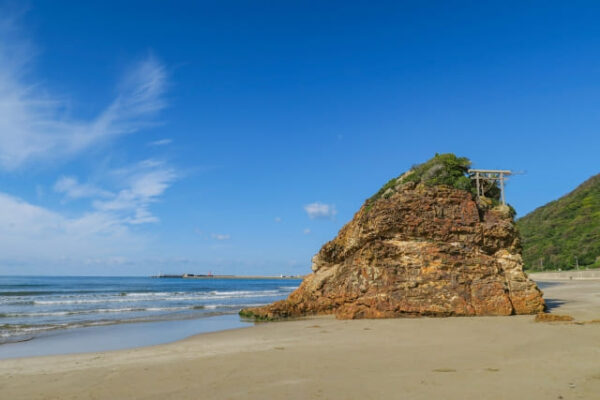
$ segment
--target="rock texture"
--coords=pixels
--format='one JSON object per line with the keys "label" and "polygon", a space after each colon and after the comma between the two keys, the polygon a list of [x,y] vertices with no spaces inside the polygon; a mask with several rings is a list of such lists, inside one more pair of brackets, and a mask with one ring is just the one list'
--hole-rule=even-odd
{"label": "rock texture", "polygon": [[408,316],[456,316],[534,314],[544,311],[545,306],[541,291],[523,272],[520,241],[510,210],[507,206],[490,207],[478,204],[469,191],[443,186],[429,186],[410,182],[403,184],[373,203],[366,202],[348,224],[343,227],[335,239],[325,244],[313,259],[312,272],[287,299],[267,306],[242,310],[241,315],[261,319],[273,319],[320,314],[334,314],[341,319],[364,318],[382,318]]}

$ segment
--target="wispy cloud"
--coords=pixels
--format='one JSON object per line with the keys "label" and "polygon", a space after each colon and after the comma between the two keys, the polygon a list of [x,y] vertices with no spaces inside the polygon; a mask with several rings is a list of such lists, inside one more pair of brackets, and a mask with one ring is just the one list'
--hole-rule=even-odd
{"label": "wispy cloud", "polygon": [[166,69],[155,57],[150,56],[134,65],[125,75],[118,86],[118,93],[112,102],[90,119],[79,119],[71,117],[67,111],[67,103],[64,95],[48,93],[41,85],[26,72],[31,71],[34,52],[33,48],[18,30],[13,20],[0,16],[0,169],[13,170],[35,161],[61,160],[79,153],[95,145],[120,135],[134,132],[151,124],[154,115],[166,105],[163,96],[166,85]]}
{"label": "wispy cloud", "polygon": [[[71,218],[45,208],[31,204],[19,198],[2,193],[0,193],[0,238],[0,252],[3,257],[10,257],[21,260],[35,256],[41,259],[53,260],[69,258],[101,257],[111,255],[119,251],[134,252],[140,249],[145,240],[142,236],[132,234],[127,225],[114,214],[96,211],[85,213],[79,217]],[[35,254],[31,254],[31,249],[35,249]]]}
{"label": "wispy cloud", "polygon": [[77,178],[70,176],[63,176],[58,179],[54,186],[54,190],[59,193],[63,193],[67,198],[74,199],[86,198],[105,197],[112,197],[113,194],[94,185],[87,183],[83,184],[78,182]]}
{"label": "wispy cloud", "polygon": [[309,235],[311,232],[312,231],[308,228],[305,228],[303,231],[303,232],[305,235]]}
{"label": "wispy cloud", "polygon": [[232,237],[228,234],[220,234],[212,233],[210,237],[216,240],[223,241],[228,240]]}
{"label": "wispy cloud", "polygon": [[54,190],[59,193],[63,193],[67,199],[76,199],[91,198],[94,212],[111,213],[116,220],[123,224],[136,224],[158,222],[158,218],[149,211],[150,204],[157,202],[167,189],[178,177],[175,169],[161,162],[154,160],[145,160],[130,166],[112,171],[122,187],[120,190],[112,191],[101,188],[96,185],[79,183],[76,177],[64,176],[58,179],[54,186]]}
{"label": "wispy cloud", "polygon": [[309,218],[314,219],[329,219],[333,220],[337,214],[337,210],[334,204],[327,204],[319,202],[314,202],[304,206],[304,209],[309,217]]}
{"label": "wispy cloud", "polygon": [[161,162],[153,160],[145,160],[132,166],[120,169],[114,172],[124,184],[125,188],[111,194],[108,199],[98,199],[93,202],[93,206],[96,210],[114,213],[120,216],[123,223],[136,224],[158,222],[158,218],[149,211],[150,204],[157,202],[167,189],[177,178],[177,174],[174,169]]}
{"label": "wispy cloud", "polygon": [[[149,250],[149,239],[138,226],[145,223],[155,223],[160,219],[152,213],[151,206],[162,199],[166,191],[178,177],[176,170],[161,160],[149,159],[119,168],[104,168],[91,180],[77,176],[72,170],[58,178],[53,187],[54,192],[64,195],[64,200],[88,201],[88,208],[53,209],[32,203],[18,196],[0,192],[0,255],[5,260],[14,260],[18,263],[32,260],[38,265],[47,265],[52,261],[62,265],[70,259],[74,265],[87,265],[86,260],[99,260],[104,263],[123,264],[128,256],[139,259],[140,252]],[[35,78],[32,73],[36,49],[19,30],[18,21],[0,10],[0,170],[14,170],[49,161],[61,161],[83,155],[85,151],[118,137],[155,125],[158,112],[166,106],[164,95],[167,84],[166,69],[156,57],[150,56],[132,65],[116,85],[117,95],[91,118],[77,118],[70,114],[68,96],[62,93],[50,93],[40,84],[45,78]],[[37,186],[38,202],[46,198],[42,186]]]}
{"label": "wispy cloud", "polygon": [[148,146],[163,146],[168,145],[172,143],[172,139],[164,138],[166,139],[162,139],[154,141],[148,143]]}
{"label": "wispy cloud", "polygon": [[23,199],[0,192],[0,255],[22,259],[31,252],[27,249],[36,249],[36,256],[55,260],[61,257],[67,257],[82,260],[92,257],[100,257],[103,261],[117,253],[128,252],[133,255],[147,242],[146,238],[130,228],[135,225],[160,221],[150,210],[151,204],[160,200],[160,198],[177,177],[175,170],[163,163],[148,160],[128,167],[113,171],[123,188],[113,191],[107,190],[91,184],[81,183],[74,177],[61,177],[54,185],[55,191],[63,194],[68,199],[88,199],[92,202],[88,210],[78,215],[72,216],[29,203]]}

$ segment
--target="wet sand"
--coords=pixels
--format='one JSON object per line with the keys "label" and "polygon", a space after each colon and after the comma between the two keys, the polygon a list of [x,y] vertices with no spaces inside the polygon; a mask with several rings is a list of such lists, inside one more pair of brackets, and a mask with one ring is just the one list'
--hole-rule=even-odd
{"label": "wet sand", "polygon": [[103,326],[95,326],[53,331],[30,338],[25,337],[23,341],[0,344],[0,362],[4,359],[13,358],[94,352],[100,352],[156,345],[173,342],[201,333],[221,331],[247,326],[252,326],[252,323],[241,321],[238,315],[220,315],[216,316],[183,320],[127,323]]}
{"label": "wet sand", "polygon": [[[328,317],[294,321],[261,324],[248,328],[199,335],[171,344],[112,352],[16,359],[0,361],[0,399],[355,399],[597,399],[600,392],[600,324],[535,323],[533,315],[508,317],[440,318],[340,321]],[[578,321],[600,319],[600,281],[570,281],[543,288],[552,313],[573,315]]]}

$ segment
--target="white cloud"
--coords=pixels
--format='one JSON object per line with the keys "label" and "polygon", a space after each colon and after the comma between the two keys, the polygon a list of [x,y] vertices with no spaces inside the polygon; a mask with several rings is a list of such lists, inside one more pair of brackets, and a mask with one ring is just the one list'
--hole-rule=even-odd
{"label": "white cloud", "polygon": [[[94,175],[94,180],[80,179],[71,172],[60,177],[53,186],[54,191],[63,195],[65,199],[88,199],[89,205],[86,211],[58,211],[36,205],[16,196],[0,192],[0,268],[6,265],[65,265],[69,262],[77,266],[99,263],[110,265],[122,265],[152,249],[149,245],[151,239],[134,225],[157,222],[159,218],[151,212],[151,205],[161,200],[165,192],[177,178],[176,170],[160,161],[150,159],[119,169],[102,170]],[[150,56],[131,67],[118,85],[114,99],[90,118],[75,118],[69,113],[68,98],[62,94],[48,93],[31,74],[34,49],[17,29],[14,22],[0,13],[0,170],[22,169],[30,164],[63,160],[83,154],[87,150],[117,137],[154,125],[154,118],[165,105],[163,97],[166,85],[166,69],[156,58]],[[46,197],[42,186],[37,186],[38,202]]]}
{"label": "white cloud", "polygon": [[91,184],[80,184],[76,177],[63,176],[58,179],[54,186],[54,190],[59,193],[64,193],[66,197],[73,199],[100,197],[112,197],[113,195],[111,192],[101,189]]}
{"label": "white cloud", "polygon": [[172,139],[165,138],[165,139],[158,140],[154,141],[148,143],[148,146],[163,146],[168,145],[172,143]]}
{"label": "white cloud", "polygon": [[109,191],[90,184],[81,184],[75,177],[61,177],[54,186],[55,190],[63,194],[68,198],[79,199],[88,198],[92,201],[90,209],[77,216],[70,216],[39,206],[31,204],[14,196],[0,192],[0,253],[4,259],[26,260],[37,257],[39,261],[68,259],[76,263],[89,259],[108,260],[126,253],[134,257],[145,248],[148,241],[144,235],[131,230],[132,225],[158,222],[158,218],[149,211],[151,204],[158,201],[177,176],[174,170],[162,163],[154,162],[141,162],[132,166],[115,171],[123,188],[116,191]]}
{"label": "white cloud", "polygon": [[307,228],[303,230],[303,233],[306,235],[310,234],[311,232],[312,231],[308,228]]}
{"label": "white cloud", "polygon": [[68,112],[67,103],[62,95],[50,94],[25,72],[30,71],[34,52],[31,45],[20,35],[13,22],[0,17],[0,169],[13,170],[35,161],[61,160],[72,156],[117,136],[133,132],[150,125],[154,115],[165,106],[163,95],[166,84],[166,68],[155,58],[151,56],[140,62],[128,71],[118,87],[118,93],[113,101],[91,119],[73,119]]}
{"label": "white cloud", "polygon": [[140,234],[133,235],[126,225],[114,214],[96,211],[86,213],[81,216],[73,218],[66,217],[58,213],[0,192],[0,252],[3,258],[11,258],[21,260],[36,257],[40,259],[56,260],[70,258],[80,258],[114,256],[115,252],[137,252],[146,241]]}
{"label": "white cloud", "polygon": [[149,210],[150,204],[157,202],[171,184],[177,179],[177,175],[174,169],[167,166],[160,162],[153,160],[145,160],[135,165],[115,172],[125,183],[126,187],[113,194],[112,198],[108,199],[98,199],[93,202],[93,207],[100,211],[112,212],[122,216],[124,222],[131,224],[140,224],[145,223],[158,222],[158,218],[153,215]]}
{"label": "white cloud", "polygon": [[277,223],[281,223],[282,222],[282,218],[281,217],[277,217],[273,220]]}
{"label": "white cloud", "polygon": [[221,241],[229,240],[231,238],[229,234],[220,234],[212,233],[211,236],[213,239]]}
{"label": "white cloud", "polygon": [[59,193],[63,193],[67,199],[77,199],[90,198],[92,202],[92,208],[94,212],[110,213],[122,224],[137,225],[147,223],[157,222],[160,220],[150,212],[150,204],[157,202],[164,193],[178,177],[174,169],[161,162],[153,160],[145,160],[131,166],[112,171],[121,186],[120,190],[111,191],[103,189],[95,185],[78,183],[77,178],[64,176],[57,180],[54,186],[54,190]]}
{"label": "white cloud", "polygon": [[54,191],[65,194],[68,199],[92,198],[93,210],[112,213],[120,218],[121,223],[134,224],[150,223],[160,221],[148,210],[151,204],[157,202],[164,193],[178,177],[174,169],[159,161],[153,160],[145,160],[131,166],[112,171],[119,181],[122,188],[116,191],[110,191],[91,184],[80,184],[76,178],[63,176],[54,184]]}
{"label": "white cloud", "polygon": [[313,202],[315,203],[308,204],[304,206],[304,209],[308,215],[312,219],[333,219],[337,213],[335,205],[331,204],[327,204],[319,202]]}

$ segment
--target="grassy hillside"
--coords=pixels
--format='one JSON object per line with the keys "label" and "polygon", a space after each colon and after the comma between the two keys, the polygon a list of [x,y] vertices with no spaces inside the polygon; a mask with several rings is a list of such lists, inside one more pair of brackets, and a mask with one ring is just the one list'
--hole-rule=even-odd
{"label": "grassy hillside", "polygon": [[523,256],[526,268],[531,269],[573,269],[578,261],[580,267],[600,267],[600,174],[592,177],[570,193],[537,209],[517,221],[523,240]]}

